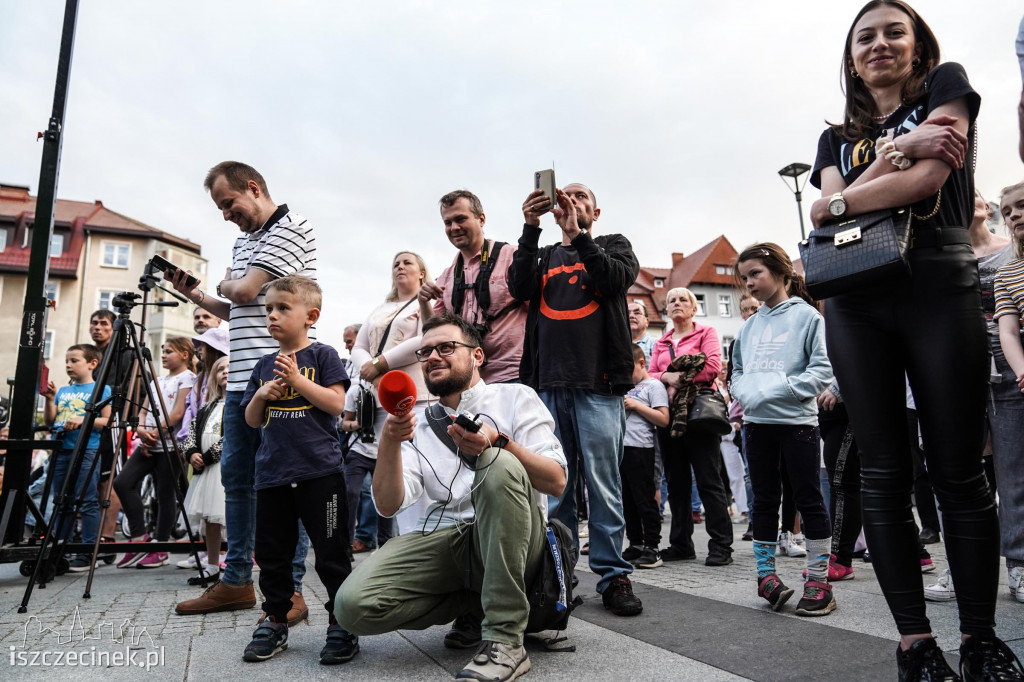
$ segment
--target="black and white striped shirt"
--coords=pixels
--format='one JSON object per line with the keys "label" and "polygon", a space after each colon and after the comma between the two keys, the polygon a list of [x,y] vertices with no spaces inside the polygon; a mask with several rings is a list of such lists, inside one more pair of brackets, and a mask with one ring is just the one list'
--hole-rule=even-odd
{"label": "black and white striped shirt", "polygon": [[[282,204],[262,228],[251,234],[244,234],[237,239],[233,248],[231,280],[241,279],[251,268],[258,268],[271,274],[274,279],[297,273],[316,280],[316,242],[313,228],[309,221],[288,209],[287,204]],[[232,303],[230,314],[230,364],[227,391],[245,391],[256,362],[263,356],[280,348],[266,329],[265,288],[254,300],[245,304]],[[309,338],[315,341],[317,332],[314,327],[309,329]]]}

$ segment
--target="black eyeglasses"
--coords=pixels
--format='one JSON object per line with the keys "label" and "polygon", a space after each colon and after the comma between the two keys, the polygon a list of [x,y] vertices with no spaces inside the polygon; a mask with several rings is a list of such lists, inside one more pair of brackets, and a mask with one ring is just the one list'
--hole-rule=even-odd
{"label": "black eyeglasses", "polygon": [[416,358],[420,362],[426,362],[435,350],[440,357],[451,356],[459,345],[471,349],[479,347],[474,345],[452,340],[432,346],[425,346],[415,351]]}

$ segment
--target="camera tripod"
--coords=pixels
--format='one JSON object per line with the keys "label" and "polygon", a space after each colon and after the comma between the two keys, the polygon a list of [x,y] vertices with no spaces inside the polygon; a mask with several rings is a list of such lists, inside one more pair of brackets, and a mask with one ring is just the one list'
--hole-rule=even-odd
{"label": "camera tripod", "polygon": [[[127,427],[137,428],[138,424],[137,409],[129,419],[125,417],[127,408],[138,405],[137,400],[131,400],[127,394],[133,385],[141,384],[156,424],[159,452],[154,447],[151,457],[166,456],[175,479],[175,500],[178,513],[183,517],[188,537],[194,538],[183,504],[187,486],[184,462],[166,420],[168,411],[161,394],[153,389],[152,378],[156,376],[149,349],[141,344],[130,314],[142,295],[130,292],[121,292],[112,299],[117,313],[110,339],[103,356],[76,444],[73,449],[62,489],[55,492],[54,506],[18,613],[25,613],[36,582],[42,590],[55,573],[67,550],[91,551],[91,565],[83,598],[89,598],[100,546],[99,532],[93,545],[71,544],[65,539],[86,496],[94,468],[99,465],[100,456],[94,457],[84,487],[76,492],[76,486],[84,461],[84,455],[96,416],[109,404],[111,408],[110,426],[114,450],[114,460],[101,503],[100,528],[109,509],[109,498],[114,471],[127,441]],[[205,588],[206,580],[198,554],[200,546],[192,541],[186,543],[170,542],[142,543],[104,543],[105,550],[117,551],[178,552],[185,550],[193,554],[201,583]],[[130,372],[124,376],[123,353],[129,353],[132,360]],[[110,397],[103,399],[104,387],[110,383],[113,387]],[[144,303],[140,305],[178,305],[174,302]]]}

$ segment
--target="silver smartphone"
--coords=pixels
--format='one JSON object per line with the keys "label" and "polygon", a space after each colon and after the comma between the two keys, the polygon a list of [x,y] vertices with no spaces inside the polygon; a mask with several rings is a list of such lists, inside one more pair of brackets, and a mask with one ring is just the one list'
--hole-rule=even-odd
{"label": "silver smartphone", "polygon": [[549,198],[553,209],[557,204],[555,177],[555,173],[553,169],[548,169],[535,172],[535,189],[543,190],[545,196]]}

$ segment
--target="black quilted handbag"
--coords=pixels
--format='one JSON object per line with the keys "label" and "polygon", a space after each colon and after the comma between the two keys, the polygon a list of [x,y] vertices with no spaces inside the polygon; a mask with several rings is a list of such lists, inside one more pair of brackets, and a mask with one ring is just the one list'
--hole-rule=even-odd
{"label": "black quilted handbag", "polygon": [[731,433],[733,429],[728,419],[728,410],[723,396],[718,390],[711,388],[702,388],[698,392],[694,401],[689,410],[686,427],[690,430],[708,432],[721,436]]}
{"label": "black quilted handbag", "polygon": [[910,271],[907,255],[910,238],[912,214],[908,207],[870,212],[843,220],[826,223],[811,232],[799,245],[807,288],[812,297],[819,300],[854,291],[860,288],[908,276]]}

